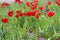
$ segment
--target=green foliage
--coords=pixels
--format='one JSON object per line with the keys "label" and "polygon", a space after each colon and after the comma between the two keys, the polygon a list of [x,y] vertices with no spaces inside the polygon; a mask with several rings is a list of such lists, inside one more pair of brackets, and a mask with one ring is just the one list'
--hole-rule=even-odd
{"label": "green foliage", "polygon": [[[24,16],[17,19],[14,16],[15,16],[16,12],[15,12],[17,9],[20,9],[20,10],[25,12],[25,11],[29,11],[30,9],[28,10],[28,7],[26,7],[26,9],[23,9],[23,7],[22,6],[27,6],[24,4],[19,5],[19,4],[11,4],[9,7],[5,7],[4,9],[3,8],[0,8],[0,40],[23,40],[24,39],[24,40],[37,40],[40,35],[42,37],[45,38],[47,40],[48,38],[50,38],[52,39],[55,38],[55,37],[58,38],[59,35],[60,35],[60,34],[57,34],[57,33],[60,33],[60,11],[59,10],[60,10],[60,7],[58,7],[56,4],[53,4],[50,6],[49,7],[51,11],[54,11],[55,12],[55,16],[50,18],[48,16],[42,15],[39,18],[39,19],[36,19],[34,17],[24,17]],[[1,18],[3,18],[3,17],[8,17],[9,18],[9,22],[7,24],[4,24],[1,22]],[[14,11],[14,16],[11,18],[7,16],[7,14],[9,10],[13,10]],[[31,35],[30,35],[29,29],[31,29],[32,31]],[[56,34],[56,35],[55,34]],[[32,36],[32,37],[31,37]]]}

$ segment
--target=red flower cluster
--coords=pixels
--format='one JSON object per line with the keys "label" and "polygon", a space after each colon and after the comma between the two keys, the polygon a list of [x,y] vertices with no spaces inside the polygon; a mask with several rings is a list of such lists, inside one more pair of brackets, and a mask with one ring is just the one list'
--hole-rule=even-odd
{"label": "red flower cluster", "polygon": [[19,11],[21,10],[17,10],[16,13],[15,17],[18,18],[20,18],[18,17],[25,15],[21,12]]}
{"label": "red flower cluster", "polygon": [[2,8],[6,6],[9,6],[10,4],[5,2],[4,1],[1,5]]}
{"label": "red flower cluster", "polygon": [[26,5],[32,9],[32,10],[36,9],[38,2],[26,2]]}
{"label": "red flower cluster", "polygon": [[29,7],[33,10],[36,9],[38,3],[36,2],[31,2],[31,6]]}
{"label": "red flower cluster", "polygon": [[38,10],[34,10],[34,11],[25,12],[27,13],[24,15],[28,16],[32,16],[36,18],[39,18],[40,14]]}
{"label": "red flower cluster", "polygon": [[[39,18],[41,10],[43,10],[44,7],[42,6],[38,6],[37,8],[38,2],[38,0],[34,0],[33,2],[26,2],[26,5],[29,7],[31,7],[29,8],[33,10],[26,12],[21,12],[20,10],[16,10],[16,14],[15,17],[18,18],[24,16],[32,16],[36,18]],[[49,8],[45,11],[47,11],[47,15],[50,17],[54,16],[54,12],[51,12],[49,9]],[[8,16],[11,17],[13,16],[13,10],[9,10],[11,11],[8,11]],[[8,18],[2,18],[2,22],[5,23],[7,23],[9,21]],[[4,2],[4,3],[1,4],[2,6],[3,7],[11,5],[9,4]],[[16,3],[18,2],[19,4],[23,2],[20,0],[15,0],[15,4]],[[51,3],[50,0],[48,3],[47,1],[47,6],[45,7],[47,7],[52,4]],[[37,10],[35,9],[38,8]],[[58,2],[58,1],[57,0],[57,2]],[[25,6],[24,7],[25,9]]]}
{"label": "red flower cluster", "polygon": [[60,5],[60,0],[56,0],[56,3],[59,7]]}

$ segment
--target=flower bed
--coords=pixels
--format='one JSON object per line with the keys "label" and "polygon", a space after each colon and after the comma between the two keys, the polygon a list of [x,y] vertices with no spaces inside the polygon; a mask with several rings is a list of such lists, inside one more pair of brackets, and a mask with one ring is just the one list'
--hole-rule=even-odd
{"label": "flower bed", "polygon": [[0,4],[0,39],[3,40],[59,40],[60,38],[60,1],[58,0],[51,2],[53,1],[49,1],[45,3],[40,3],[40,1],[36,0],[31,1],[33,2],[26,1],[24,2],[19,0],[15,0],[15,2],[10,4],[11,3],[4,2]]}

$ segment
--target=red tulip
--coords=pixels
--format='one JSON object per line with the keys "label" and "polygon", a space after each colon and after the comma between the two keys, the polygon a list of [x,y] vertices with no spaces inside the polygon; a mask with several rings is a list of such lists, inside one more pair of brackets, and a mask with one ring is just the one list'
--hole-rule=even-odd
{"label": "red tulip", "polygon": [[48,16],[50,17],[54,16],[54,12],[48,12]]}
{"label": "red tulip", "polygon": [[1,5],[2,8],[6,6],[9,6],[10,4],[5,2],[4,1]]}
{"label": "red tulip", "polygon": [[23,2],[20,0],[15,0],[15,3],[19,2],[17,3],[21,4]]}
{"label": "red tulip", "polygon": [[2,22],[5,23],[9,22],[8,21],[8,18],[2,18]]}
{"label": "red tulip", "polygon": [[28,2],[26,2],[26,5],[29,6],[31,4]]}
{"label": "red tulip", "polygon": [[16,13],[20,15],[18,16],[23,16],[23,14],[24,13],[20,12],[20,10],[17,10]]}
{"label": "red tulip", "polygon": [[11,9],[8,13],[8,16],[12,17],[13,13],[13,11]]}
{"label": "red tulip", "polygon": [[29,16],[34,16],[35,14],[35,12],[26,12],[26,14],[24,15]]}
{"label": "red tulip", "polygon": [[31,16],[31,12],[26,12],[25,16],[26,15],[27,16]]}
{"label": "red tulip", "polygon": [[16,10],[16,13],[20,13],[20,10]]}
{"label": "red tulip", "polygon": [[31,14],[33,17],[36,13],[36,11],[32,11]]}
{"label": "red tulip", "polygon": [[20,15],[18,13],[14,16],[17,18],[19,18]]}
{"label": "red tulip", "polygon": [[59,7],[60,5],[60,0],[56,0],[56,3]]}
{"label": "red tulip", "polygon": [[4,8],[5,6],[5,4],[1,4],[1,7]]}
{"label": "red tulip", "polygon": [[31,7],[32,10],[36,9],[37,5],[36,4],[32,4]]}
{"label": "red tulip", "polygon": [[47,6],[52,4],[51,3],[50,0],[48,3],[47,1]]}
{"label": "red tulip", "polygon": [[37,7],[35,5],[30,8],[33,10]]}
{"label": "red tulip", "polygon": [[15,17],[18,18],[20,18],[18,17],[25,15],[22,13],[16,13]]}
{"label": "red tulip", "polygon": [[43,7],[39,7],[39,10],[43,10]]}
{"label": "red tulip", "polygon": [[10,6],[10,4],[8,3],[6,3],[6,6]]}
{"label": "red tulip", "polygon": [[18,14],[21,16],[23,16],[23,13]]}
{"label": "red tulip", "polygon": [[32,10],[36,9],[38,3],[34,2],[32,2],[30,3],[30,7]]}

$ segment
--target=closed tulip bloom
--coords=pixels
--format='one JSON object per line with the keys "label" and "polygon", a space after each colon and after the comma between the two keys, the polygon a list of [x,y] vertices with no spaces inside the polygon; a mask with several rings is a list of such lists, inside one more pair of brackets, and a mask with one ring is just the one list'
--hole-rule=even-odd
{"label": "closed tulip bloom", "polygon": [[48,14],[46,14],[50,17],[53,17],[54,16],[54,12],[48,12]]}
{"label": "closed tulip bloom", "polygon": [[39,7],[39,10],[43,10],[43,7]]}
{"label": "closed tulip bloom", "polygon": [[15,3],[20,3],[18,4],[24,3],[20,0],[15,0]]}
{"label": "closed tulip bloom", "polygon": [[20,16],[18,13],[14,16],[17,18],[21,17]]}
{"label": "closed tulip bloom", "polygon": [[26,16],[33,16],[37,13],[34,11],[30,12],[26,12]]}
{"label": "closed tulip bloom", "polygon": [[48,1],[46,5],[47,6],[51,5],[53,3],[50,1]]}
{"label": "closed tulip bloom", "polygon": [[5,23],[7,23],[9,21],[8,18],[2,18],[2,22]]}
{"label": "closed tulip bloom", "polygon": [[10,4],[5,2],[4,1],[1,5],[2,8],[6,6],[10,6]]}
{"label": "closed tulip bloom", "polygon": [[8,12],[8,16],[12,17],[13,15],[13,10],[11,10]]}
{"label": "closed tulip bloom", "polygon": [[20,10],[16,10],[16,13],[20,13]]}
{"label": "closed tulip bloom", "polygon": [[30,6],[30,2],[26,2],[26,5],[29,6]]}

